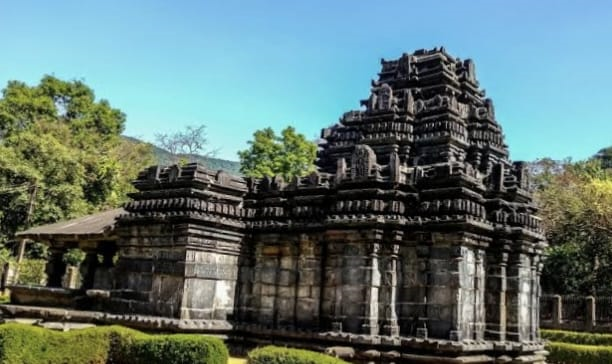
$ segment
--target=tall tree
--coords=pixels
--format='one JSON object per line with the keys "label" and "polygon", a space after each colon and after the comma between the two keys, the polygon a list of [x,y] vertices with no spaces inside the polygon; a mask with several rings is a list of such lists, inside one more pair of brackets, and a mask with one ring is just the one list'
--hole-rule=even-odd
{"label": "tall tree", "polygon": [[602,168],[600,159],[573,163],[568,160],[552,168],[547,169],[535,178],[540,182],[536,194],[550,246],[542,278],[542,285],[546,291],[558,293],[589,294],[612,294],[612,171]]}
{"label": "tall tree", "polygon": [[306,139],[304,135],[297,133],[293,127],[287,127],[282,131],[280,136],[277,136],[271,128],[266,128],[261,130],[257,130],[253,135],[253,140],[248,142],[250,146],[248,149],[238,152],[241,164],[241,171],[245,176],[259,177],[280,175],[286,180],[290,180],[297,176],[303,176],[315,170],[314,164],[316,157],[317,145]]}
{"label": "tall tree", "polygon": [[10,239],[14,232],[25,227],[27,213],[30,208],[31,191],[35,187],[37,192],[34,196],[31,224],[46,223],[81,215],[92,211],[119,205],[125,198],[125,192],[130,189],[129,181],[135,177],[134,169],[139,169],[151,161],[151,151],[147,152],[145,147],[134,148],[138,154],[128,152],[120,135],[125,122],[125,115],[104,100],[96,100],[93,90],[81,81],[64,81],[51,76],[44,76],[38,85],[30,86],[18,81],[10,81],[3,90],[0,100],[0,242]]}

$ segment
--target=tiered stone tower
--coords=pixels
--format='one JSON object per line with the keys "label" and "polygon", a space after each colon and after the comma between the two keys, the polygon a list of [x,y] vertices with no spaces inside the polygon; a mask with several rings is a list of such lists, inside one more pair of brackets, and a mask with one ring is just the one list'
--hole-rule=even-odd
{"label": "tiered stone tower", "polygon": [[144,171],[136,183],[138,190],[118,226],[121,237],[118,282],[111,296],[119,310],[167,316],[182,320],[217,320],[234,335],[303,345],[350,346],[375,357],[379,353],[383,361],[427,362],[437,356],[478,363],[502,362],[543,363],[543,346],[538,333],[541,257],[545,241],[528,188],[529,176],[523,163],[511,163],[492,103],[479,88],[473,62],[452,57],[441,48],[402,55],[398,60],[382,61],[382,70],[361,110],[345,113],[337,124],[323,131],[316,173],[288,182],[277,176],[247,180],[209,172],[196,165]]}

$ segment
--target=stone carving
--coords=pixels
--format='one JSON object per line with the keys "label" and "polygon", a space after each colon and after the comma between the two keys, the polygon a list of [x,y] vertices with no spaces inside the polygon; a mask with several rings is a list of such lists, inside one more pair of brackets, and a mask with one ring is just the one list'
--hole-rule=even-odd
{"label": "stone carving", "polygon": [[376,156],[372,148],[367,145],[357,145],[353,153],[351,161],[351,177],[353,180],[362,179],[367,179],[370,175],[372,170],[376,164]]}

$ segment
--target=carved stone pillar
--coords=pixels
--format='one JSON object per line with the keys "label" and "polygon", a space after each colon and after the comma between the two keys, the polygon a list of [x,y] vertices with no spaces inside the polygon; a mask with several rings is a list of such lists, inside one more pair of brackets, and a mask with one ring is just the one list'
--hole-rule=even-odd
{"label": "carved stone pillar", "polygon": [[474,287],[474,316],[473,335],[475,340],[483,340],[486,326],[486,317],[485,319],[486,312],[484,299],[485,287],[485,252],[481,249],[476,249],[475,254],[475,264]]}
{"label": "carved stone pillar", "polygon": [[465,313],[471,312],[464,307],[469,298],[467,292],[463,292],[469,280],[468,269],[465,256],[468,249],[458,245],[449,248],[449,271],[451,275],[448,286],[449,290],[448,297],[458,297],[452,301],[452,315],[451,326],[448,335],[450,340],[457,341],[463,341],[469,334],[471,318],[465,317]]}
{"label": "carved stone pillar", "polygon": [[64,249],[55,248],[51,247],[49,250],[49,254],[46,265],[45,270],[46,275],[47,273],[47,287],[62,287],[62,279],[66,271],[66,265],[63,261]]}
{"label": "carved stone pillar", "polygon": [[543,260],[540,255],[537,263],[536,280],[536,284],[537,290],[535,300],[536,307],[535,312],[535,321],[534,326],[535,336],[535,340],[541,340],[540,325],[540,311],[541,307],[540,302],[540,297],[542,297],[542,291],[540,283],[541,277],[542,272],[544,264]]}
{"label": "carved stone pillar", "polygon": [[531,340],[535,340],[538,338],[539,318],[539,302],[540,292],[539,277],[540,273],[538,272],[539,260],[539,256],[533,256],[531,260],[531,267],[530,284],[531,288],[530,307],[529,338]]}
{"label": "carved stone pillar", "polygon": [[506,340],[519,341],[529,340],[531,308],[531,292],[530,294],[531,286],[530,282],[531,266],[529,256],[526,254],[518,252],[512,252],[509,257],[507,272],[506,311],[507,312],[506,329]]}
{"label": "carved stone pillar", "polygon": [[379,335],[379,329],[378,321],[379,315],[379,291],[381,284],[381,279],[379,263],[379,259],[380,243],[370,243],[368,247],[369,253],[369,266],[367,267],[366,282],[367,286],[366,291],[365,311],[364,314],[365,318],[362,327],[362,332],[368,335]]}
{"label": "carved stone pillar", "polygon": [[427,297],[429,293],[430,283],[430,253],[431,247],[428,245],[416,245],[416,251],[417,265],[418,267],[416,276],[417,284],[422,288],[419,293],[422,293],[422,297],[416,297],[416,305],[420,308],[416,310],[414,332],[413,330],[413,335],[422,338],[428,338],[428,323],[429,325],[428,312]]}
{"label": "carved stone pillar", "polygon": [[491,251],[487,256],[487,264],[486,287],[485,299],[486,313],[486,323],[485,338],[493,340],[503,341],[506,337],[506,273],[508,258],[508,254],[500,251]]}
{"label": "carved stone pillar", "polygon": [[384,303],[384,323],[382,331],[383,335],[395,336],[399,336],[399,331],[398,319],[396,309],[397,287],[398,278],[397,265],[399,250],[399,244],[394,243],[387,248],[388,255],[385,260],[386,268],[384,272],[383,287],[385,294]]}

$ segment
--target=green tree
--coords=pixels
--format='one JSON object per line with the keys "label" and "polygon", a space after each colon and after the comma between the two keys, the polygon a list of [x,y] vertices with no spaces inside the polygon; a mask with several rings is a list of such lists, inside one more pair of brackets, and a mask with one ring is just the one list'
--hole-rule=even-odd
{"label": "green tree", "polygon": [[588,294],[612,294],[612,172],[601,167],[601,160],[594,158],[588,161],[572,163],[568,160],[552,168],[548,168],[535,178],[539,181],[536,197],[540,206],[540,211],[550,246],[542,277],[542,284],[545,291],[559,293]]}
{"label": "green tree", "polygon": [[129,181],[135,177],[137,172],[153,159],[149,146],[129,146],[121,136],[126,116],[119,110],[111,107],[107,100],[96,100],[92,89],[80,81],[64,81],[51,76],[44,76],[38,85],[30,86],[18,81],[10,81],[3,90],[0,100],[0,243],[9,240],[15,232],[26,227],[28,211],[34,206],[29,221],[34,225],[52,222],[119,205],[131,187]]}
{"label": "green tree", "polygon": [[255,132],[253,136],[253,140],[248,142],[249,148],[238,153],[241,165],[241,171],[245,176],[258,177],[281,175],[285,180],[290,180],[295,177],[299,176],[303,176],[315,170],[315,163],[317,147],[316,144],[306,139],[304,135],[297,133],[293,127],[287,127],[282,131],[280,136],[277,136],[271,128],[266,128]]}

